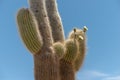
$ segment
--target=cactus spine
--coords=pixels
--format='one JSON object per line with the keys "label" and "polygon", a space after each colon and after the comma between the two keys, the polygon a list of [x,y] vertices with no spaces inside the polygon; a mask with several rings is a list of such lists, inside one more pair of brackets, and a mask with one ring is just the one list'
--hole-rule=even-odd
{"label": "cactus spine", "polygon": [[67,40],[65,40],[64,36],[63,27],[59,14],[57,8],[56,0],[29,0],[30,8],[27,9],[23,8],[18,11],[17,18],[18,28],[22,39],[24,43],[28,49],[33,55],[34,61],[34,72],[35,80],[75,80],[75,74],[80,68],[83,62],[85,55],[86,47],[85,43],[86,40],[85,33],[87,30],[86,26],[83,30],[77,29],[72,30]]}

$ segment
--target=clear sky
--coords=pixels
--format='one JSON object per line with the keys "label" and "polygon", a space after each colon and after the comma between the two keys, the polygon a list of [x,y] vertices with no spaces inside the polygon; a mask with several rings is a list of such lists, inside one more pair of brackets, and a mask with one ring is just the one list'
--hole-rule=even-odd
{"label": "clear sky", "polygon": [[[76,80],[120,80],[120,42],[119,44],[120,38],[120,0],[58,0],[59,11],[62,18],[65,34],[67,38],[68,33],[75,27],[82,28],[85,24],[89,29],[87,35],[88,40],[87,41],[87,53],[83,66],[80,70],[76,76]],[[16,14],[19,9],[23,7],[28,7],[27,0],[12,0],[12,3],[11,0],[0,0],[0,50],[0,80],[34,80],[33,69],[33,58],[29,51],[27,50],[21,40],[17,30],[16,21]]]}

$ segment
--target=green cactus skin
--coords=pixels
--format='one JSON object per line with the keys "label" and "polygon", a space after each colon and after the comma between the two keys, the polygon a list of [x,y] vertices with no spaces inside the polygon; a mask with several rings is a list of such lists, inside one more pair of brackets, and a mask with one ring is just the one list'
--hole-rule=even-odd
{"label": "green cactus skin", "polygon": [[59,42],[57,42],[53,44],[53,48],[55,52],[55,54],[59,57],[57,58],[61,59],[65,53],[65,48],[63,44]]}
{"label": "green cactus skin", "polygon": [[17,19],[19,31],[23,41],[26,46],[31,53],[35,54],[39,52],[42,46],[43,42],[42,43],[42,38],[37,30],[37,26],[36,28],[37,25],[36,25],[34,20],[31,14],[28,9],[21,8],[23,9],[20,9],[17,15]]}
{"label": "green cactus skin", "polygon": [[78,40],[79,49],[79,53],[78,51],[77,57],[74,63],[74,67],[75,71],[78,71],[81,67],[83,63],[85,57],[86,49],[86,36],[85,32],[87,31],[87,27],[84,27],[83,30],[79,29],[75,29],[75,31],[72,31],[69,36],[69,38],[73,39],[75,34],[76,38],[77,42]]}
{"label": "green cactus skin", "polygon": [[52,34],[54,42],[58,42],[58,41],[63,43],[65,39],[64,34],[62,22],[60,17],[59,14],[57,7],[57,5],[56,0],[46,0],[46,8],[49,19],[52,31]]}

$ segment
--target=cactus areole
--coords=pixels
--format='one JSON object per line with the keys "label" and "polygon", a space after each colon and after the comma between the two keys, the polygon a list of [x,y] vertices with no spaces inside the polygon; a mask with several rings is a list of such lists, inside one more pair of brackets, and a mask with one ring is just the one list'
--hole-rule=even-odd
{"label": "cactus areole", "polygon": [[57,9],[57,5],[56,0],[29,0],[30,7],[28,8],[22,8],[18,11],[17,16],[18,29],[22,40],[28,50],[32,53],[34,61],[34,74],[35,80],[75,80],[75,75],[76,73],[80,68],[83,63],[86,51],[86,31],[88,30],[86,26],[82,29],[74,29],[70,32],[69,36],[65,41],[63,27],[62,22]]}

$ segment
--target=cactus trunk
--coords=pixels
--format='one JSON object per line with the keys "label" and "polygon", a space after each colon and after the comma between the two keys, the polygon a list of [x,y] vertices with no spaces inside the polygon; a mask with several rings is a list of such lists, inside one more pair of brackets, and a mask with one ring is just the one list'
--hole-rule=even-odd
{"label": "cactus trunk", "polygon": [[34,72],[35,80],[60,80],[59,76],[59,72],[58,74],[59,70],[58,68],[59,64],[56,62],[58,62],[55,56],[56,55],[51,55],[51,53],[49,54],[50,53],[45,53],[45,50],[42,54],[42,52],[38,55],[34,55]]}

